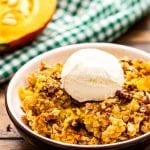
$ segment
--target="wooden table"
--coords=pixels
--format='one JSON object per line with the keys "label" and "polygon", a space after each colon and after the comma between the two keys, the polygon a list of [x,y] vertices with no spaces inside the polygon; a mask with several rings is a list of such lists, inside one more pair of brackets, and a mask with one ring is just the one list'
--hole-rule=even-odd
{"label": "wooden table", "polygon": [[[10,120],[5,109],[5,99],[4,97],[5,89],[7,85],[7,83],[0,85],[0,150],[34,150],[36,149],[23,140],[23,139],[17,131]],[[114,42],[116,43],[121,43],[119,44],[129,45],[138,48],[142,49],[150,53],[150,14],[146,17],[145,17],[136,24],[125,34],[121,37]],[[150,150],[150,147],[145,149],[142,148],[142,150]]]}

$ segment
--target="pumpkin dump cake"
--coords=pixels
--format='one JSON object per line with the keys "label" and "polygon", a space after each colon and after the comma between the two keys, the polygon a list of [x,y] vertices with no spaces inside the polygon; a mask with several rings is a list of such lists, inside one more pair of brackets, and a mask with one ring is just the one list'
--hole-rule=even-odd
{"label": "pumpkin dump cake", "polygon": [[61,75],[63,64],[56,64],[52,66],[48,66],[42,62],[39,69],[39,70],[29,75],[28,80],[28,87],[19,87],[19,95],[22,101],[22,108],[25,114],[22,118],[25,124],[27,124],[31,129],[37,133],[49,138],[67,143],[78,144],[84,144],[88,145],[93,144],[106,144],[113,143],[130,139],[141,135],[145,133],[150,132],[150,63],[142,60],[136,59],[130,60],[126,58],[119,60],[121,65],[124,72],[124,78],[125,80],[122,89],[116,91],[114,95],[110,97],[106,98],[102,101],[93,101],[79,102],[72,98],[62,87],[61,79]]}

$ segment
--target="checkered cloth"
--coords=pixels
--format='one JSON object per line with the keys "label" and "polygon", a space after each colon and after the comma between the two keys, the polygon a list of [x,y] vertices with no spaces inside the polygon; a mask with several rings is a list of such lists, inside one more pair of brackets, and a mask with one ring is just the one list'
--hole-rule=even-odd
{"label": "checkered cloth", "polygon": [[58,3],[58,7],[55,15],[52,22],[48,25],[46,29],[38,36],[36,40],[29,45],[13,53],[2,56],[0,56],[0,83],[4,82],[12,77],[12,76],[21,66],[34,57],[42,53],[50,50],[54,48],[71,44],[87,42],[102,42],[100,41],[110,42],[112,41],[128,30],[131,26],[150,10],[150,0],[59,0]]}

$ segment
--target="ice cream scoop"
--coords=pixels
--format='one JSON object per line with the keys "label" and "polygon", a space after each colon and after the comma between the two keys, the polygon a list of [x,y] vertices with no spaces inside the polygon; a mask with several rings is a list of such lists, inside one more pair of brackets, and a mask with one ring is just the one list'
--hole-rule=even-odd
{"label": "ice cream scoop", "polygon": [[121,88],[124,82],[124,74],[121,65],[116,57],[111,54],[108,53],[100,50],[94,49],[82,49],[74,53],[68,58],[63,67],[61,75],[62,86],[69,95],[76,100],[80,102],[89,101],[100,101],[105,99],[106,98],[114,96],[115,92]]}

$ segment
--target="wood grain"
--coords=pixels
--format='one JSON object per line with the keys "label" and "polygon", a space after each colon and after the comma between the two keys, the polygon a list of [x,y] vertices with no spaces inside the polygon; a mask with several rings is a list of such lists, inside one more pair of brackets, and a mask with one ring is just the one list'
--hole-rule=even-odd
{"label": "wood grain", "polygon": [[127,32],[115,41],[115,42],[123,44],[127,44],[129,45],[134,43],[135,44],[142,44],[140,43],[146,44],[150,44],[150,13],[142,19],[129,29],[129,31]]}
{"label": "wood grain", "polygon": [[[20,137],[19,133],[18,133],[13,124],[10,120],[7,114],[5,106],[5,100],[4,95],[5,97],[6,86],[7,84],[3,85],[1,85],[0,88],[0,139],[9,138],[16,138]],[[10,126],[10,131],[7,131],[7,128],[9,124]]]}
{"label": "wood grain", "polygon": [[150,30],[135,30],[133,29],[123,35],[122,37],[117,40],[117,42],[122,43],[150,43]]}
{"label": "wood grain", "polygon": [[[7,114],[5,107],[5,98],[4,100],[5,91],[7,84],[0,85],[0,150],[34,150],[36,149],[29,144],[24,141],[13,125]],[[126,33],[115,41],[115,43],[117,43],[132,46],[143,50],[150,53],[150,13],[149,15],[145,17],[136,24]],[[149,148],[142,150],[150,150],[150,146]],[[10,125],[9,131],[8,129],[8,125]]]}
{"label": "wood grain", "polygon": [[35,148],[31,145],[23,140],[0,140],[0,150],[36,150],[36,148]]}

